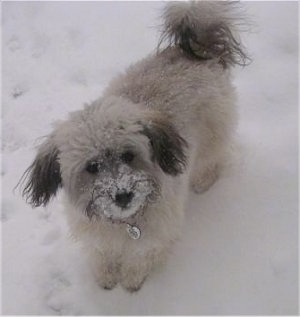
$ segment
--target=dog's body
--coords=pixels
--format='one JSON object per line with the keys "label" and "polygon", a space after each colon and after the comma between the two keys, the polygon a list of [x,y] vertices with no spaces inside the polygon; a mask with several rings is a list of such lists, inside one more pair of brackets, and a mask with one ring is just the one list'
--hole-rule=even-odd
{"label": "dog's body", "polygon": [[197,193],[206,190],[216,180],[236,122],[234,90],[230,82],[230,67],[246,57],[231,32],[234,20],[229,8],[232,3],[200,2],[168,4],[166,11],[163,39],[170,39],[168,47],[130,67],[126,73],[113,80],[100,99],[80,111],[72,113],[67,121],[57,124],[54,131],[40,148],[36,159],[26,172],[29,180],[23,192],[34,206],[45,205],[60,186],[65,190],[66,212],[72,235],[82,242],[101,287],[112,289],[119,281],[129,291],[138,290],[153,267],[165,257],[171,245],[178,236],[184,213],[184,205],[190,184]]}

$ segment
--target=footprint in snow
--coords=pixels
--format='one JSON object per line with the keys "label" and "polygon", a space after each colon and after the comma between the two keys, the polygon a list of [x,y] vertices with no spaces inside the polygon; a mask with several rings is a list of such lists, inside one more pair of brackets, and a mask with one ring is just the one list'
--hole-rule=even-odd
{"label": "footprint in snow", "polygon": [[14,52],[21,49],[21,45],[19,40],[17,36],[13,36],[8,40],[7,45],[8,49],[12,52]]}
{"label": "footprint in snow", "polygon": [[24,95],[28,90],[28,88],[26,84],[24,83],[20,84],[19,84],[15,86],[12,90],[11,95],[14,99],[16,99]]}
{"label": "footprint in snow", "polygon": [[69,298],[68,293],[69,295],[70,288],[72,284],[67,277],[62,271],[55,271],[51,273],[48,284],[48,292],[46,295],[46,305],[50,308],[54,315],[79,315],[79,313],[75,311],[70,302],[68,298]]}

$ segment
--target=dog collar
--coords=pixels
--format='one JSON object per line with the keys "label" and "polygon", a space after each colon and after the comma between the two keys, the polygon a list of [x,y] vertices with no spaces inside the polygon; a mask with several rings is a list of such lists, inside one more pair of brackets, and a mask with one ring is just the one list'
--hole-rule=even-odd
{"label": "dog collar", "polygon": [[126,230],[130,238],[135,239],[133,240],[137,240],[139,239],[141,235],[141,231],[140,228],[134,225],[132,225],[128,223],[126,223]]}
{"label": "dog collar", "polygon": [[129,237],[135,240],[138,240],[141,236],[141,230],[136,224],[136,218],[135,216],[122,220],[117,220],[109,218],[107,218],[108,221],[113,224],[118,225],[126,225],[126,232],[128,233]]}

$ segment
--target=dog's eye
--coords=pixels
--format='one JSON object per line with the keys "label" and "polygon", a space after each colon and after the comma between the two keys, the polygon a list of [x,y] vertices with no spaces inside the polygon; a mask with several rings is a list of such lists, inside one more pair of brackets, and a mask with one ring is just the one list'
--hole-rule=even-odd
{"label": "dog's eye", "polygon": [[86,171],[91,174],[95,174],[99,172],[99,163],[94,161],[90,162],[89,162],[86,167]]}
{"label": "dog's eye", "polygon": [[121,159],[122,161],[127,164],[132,162],[133,161],[135,156],[134,153],[130,152],[132,151],[127,151],[123,153],[122,152]]}

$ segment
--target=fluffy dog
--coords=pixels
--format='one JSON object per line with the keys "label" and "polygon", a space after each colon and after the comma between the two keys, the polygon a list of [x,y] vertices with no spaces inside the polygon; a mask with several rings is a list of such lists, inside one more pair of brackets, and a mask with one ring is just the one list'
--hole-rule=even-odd
{"label": "fluffy dog", "polygon": [[88,105],[82,110],[71,113],[66,121],[57,123],[53,131],[39,148],[35,160],[25,173],[26,182],[23,194],[34,207],[47,204],[61,187],[65,193],[65,211],[72,235],[82,243],[98,282],[104,288],[111,289],[118,283],[131,292],[138,290],[154,266],[164,258],[173,242],[178,236],[184,215],[184,205],[190,185],[198,193],[207,190],[217,179],[236,122],[235,93],[230,81],[230,67],[236,64],[245,65],[248,59],[235,33],[240,20],[235,11],[236,3],[202,1],[198,2],[169,2],[163,12],[164,22],[161,37],[157,52],[132,66],[123,74],[113,80],[101,98]]}

